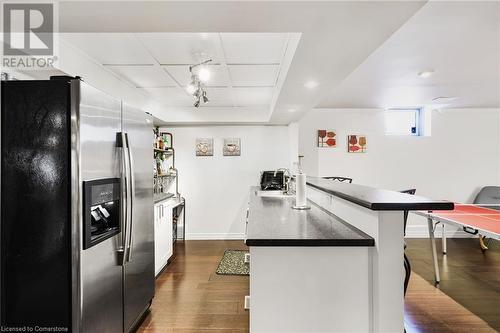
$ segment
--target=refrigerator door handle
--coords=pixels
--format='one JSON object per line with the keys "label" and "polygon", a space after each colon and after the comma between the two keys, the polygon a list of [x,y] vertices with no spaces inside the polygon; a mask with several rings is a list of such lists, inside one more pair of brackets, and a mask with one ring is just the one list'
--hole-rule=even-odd
{"label": "refrigerator door handle", "polygon": [[118,249],[119,264],[123,266],[125,264],[127,255],[128,215],[129,206],[128,203],[128,199],[130,195],[128,183],[129,179],[129,170],[127,157],[128,155],[127,151],[127,147],[128,143],[124,132],[118,132],[117,135],[117,147],[121,148],[121,156],[122,172],[121,176],[122,198],[122,232],[121,243]]}
{"label": "refrigerator door handle", "polygon": [[128,133],[125,133],[127,144],[127,149],[129,168],[129,177],[130,189],[129,193],[130,201],[130,214],[128,236],[128,243],[127,247],[126,258],[127,262],[130,262],[132,256],[133,242],[134,238],[133,237],[133,227],[134,223],[133,214],[135,195],[135,183],[134,166],[132,154],[129,140]]}

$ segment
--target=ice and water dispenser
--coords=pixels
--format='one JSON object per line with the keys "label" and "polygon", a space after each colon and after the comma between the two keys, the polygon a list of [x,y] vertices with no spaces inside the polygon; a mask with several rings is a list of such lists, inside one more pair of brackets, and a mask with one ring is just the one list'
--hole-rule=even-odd
{"label": "ice and water dispenser", "polygon": [[120,217],[120,199],[121,187],[120,178],[109,178],[107,179],[101,179],[83,182],[83,192],[84,196],[83,201],[83,229],[84,233],[83,242],[83,249],[89,248],[119,233],[121,228]]}

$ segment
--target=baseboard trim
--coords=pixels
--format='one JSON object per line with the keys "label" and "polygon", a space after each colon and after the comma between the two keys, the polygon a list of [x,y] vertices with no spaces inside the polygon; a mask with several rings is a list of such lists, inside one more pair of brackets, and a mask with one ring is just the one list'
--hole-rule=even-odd
{"label": "baseboard trim", "polygon": [[[245,233],[186,233],[186,240],[244,240],[245,236]],[[423,225],[408,225],[406,231],[406,238],[428,238],[428,230],[427,226]],[[446,233],[446,238],[469,238],[473,237],[473,236],[459,229],[456,229],[450,226],[447,226]],[[435,238],[441,238],[441,227],[437,226],[435,233]]]}
{"label": "baseboard trim", "polygon": [[242,233],[187,233],[186,236],[186,240],[244,240],[246,234]]}
{"label": "baseboard trim", "polygon": [[[406,229],[406,238],[429,238],[428,227],[423,225],[408,225]],[[455,229],[455,227],[450,226],[446,226],[445,234],[447,238],[470,238],[474,236],[459,229]],[[441,238],[442,234],[442,227],[438,225],[435,231],[435,238]]]}

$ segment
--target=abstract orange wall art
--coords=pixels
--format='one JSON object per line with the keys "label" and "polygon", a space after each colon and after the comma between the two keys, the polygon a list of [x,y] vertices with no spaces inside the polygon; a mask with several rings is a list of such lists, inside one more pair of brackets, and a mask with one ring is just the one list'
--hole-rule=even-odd
{"label": "abstract orange wall art", "polygon": [[365,153],[367,149],[367,141],[366,136],[362,135],[348,135],[348,152],[351,153]]}
{"label": "abstract orange wall art", "polygon": [[335,148],[337,143],[336,138],[336,131],[334,130],[318,130],[317,141],[318,148],[319,147]]}

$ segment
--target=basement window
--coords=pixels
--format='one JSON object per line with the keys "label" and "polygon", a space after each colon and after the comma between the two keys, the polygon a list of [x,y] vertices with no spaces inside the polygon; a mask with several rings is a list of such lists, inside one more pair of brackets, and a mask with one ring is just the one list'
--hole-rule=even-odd
{"label": "basement window", "polygon": [[424,135],[422,126],[423,122],[423,116],[424,116],[422,108],[394,108],[392,109],[387,109],[385,113],[385,119],[386,135],[414,136],[420,136]]}

